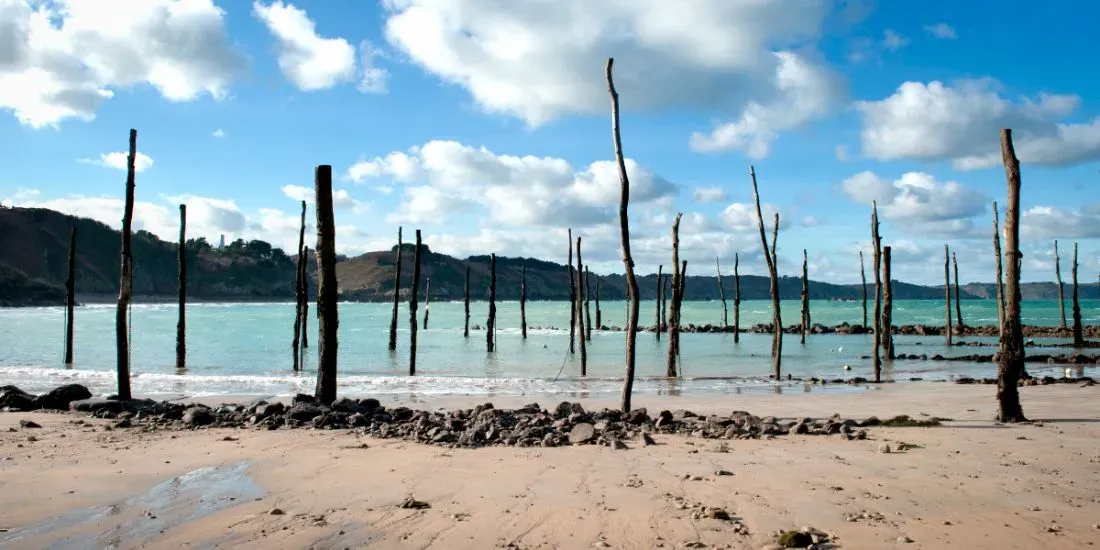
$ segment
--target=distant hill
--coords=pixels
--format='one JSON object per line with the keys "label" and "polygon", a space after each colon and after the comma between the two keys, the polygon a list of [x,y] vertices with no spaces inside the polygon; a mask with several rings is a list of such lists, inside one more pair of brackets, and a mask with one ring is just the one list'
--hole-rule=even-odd
{"label": "distant hill", "polygon": [[[94,220],[75,217],[45,209],[0,208],[0,305],[58,304],[63,302],[69,232],[75,226],[78,233],[76,283],[78,297],[118,295],[120,232]],[[189,297],[207,300],[293,300],[296,258],[263,241],[235,241],[219,251],[201,238],[187,241]],[[424,244],[422,262],[422,290],[431,278],[431,300],[462,299],[467,263],[471,273],[471,299],[487,299],[491,257],[484,255],[461,259],[433,252]],[[529,300],[560,300],[568,298],[567,268],[563,264],[530,258],[497,257],[497,297],[502,300],[518,300],[522,269],[527,270],[527,295]],[[392,250],[371,252],[352,258],[338,257],[337,275],[342,299],[357,301],[392,301],[396,246]],[[164,242],[149,232],[137,231],[133,239],[135,296],[167,300],[176,294],[176,243]],[[860,299],[861,286],[809,281],[810,298],[814,300]],[[685,287],[685,300],[710,300],[719,298],[716,277],[689,275]],[[943,287],[916,285],[894,281],[894,299],[943,299]],[[741,277],[742,300],[769,298],[769,279],[761,276],[747,275]],[[615,274],[598,277],[601,299],[616,300],[625,298],[625,276]],[[1022,284],[1023,299],[1056,299],[1055,283]],[[996,296],[994,284],[971,283],[960,288],[963,300]],[[402,299],[407,298],[415,245],[405,244],[402,271]],[[801,294],[801,279],[789,276],[780,278],[780,296],[793,300]],[[642,298],[651,300],[658,294],[655,274],[638,278]],[[1097,298],[1096,283],[1081,286],[1081,298]],[[723,280],[727,300],[733,300],[733,279],[727,275]],[[309,267],[311,296],[316,289],[313,255]],[[595,295],[597,281],[593,278],[590,289]]]}

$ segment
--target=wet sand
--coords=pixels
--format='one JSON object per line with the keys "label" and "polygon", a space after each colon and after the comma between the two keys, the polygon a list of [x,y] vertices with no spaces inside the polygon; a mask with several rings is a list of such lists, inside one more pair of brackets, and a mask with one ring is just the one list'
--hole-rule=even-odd
{"label": "wet sand", "polygon": [[[772,532],[810,526],[830,534],[839,548],[1081,548],[1100,543],[1100,386],[1057,385],[1021,388],[1025,411],[1036,424],[1000,425],[992,423],[995,387],[921,383],[889,385],[865,392],[752,395],[733,397],[644,397],[635,406],[727,414],[735,408],[763,416],[937,416],[953,418],[945,426],[929,428],[870,428],[867,442],[820,436],[791,436],[768,440],[700,440],[679,436],[658,436],[655,447],[629,441],[629,451],[600,447],[455,449],[364,437],[348,431],[205,430],[166,433],[103,428],[111,423],[74,414],[1,413],[0,421],[0,546],[14,548],[142,548],[680,548],[696,542],[707,548],[761,548],[773,541]],[[422,408],[469,406],[479,401],[454,398],[412,404]],[[698,506],[723,508],[732,519],[700,518]],[[499,408],[532,402],[532,398],[494,398]],[[409,495],[431,506],[420,510],[399,507]],[[587,409],[615,405],[612,401],[580,400]],[[42,428],[21,428],[20,420],[36,421]]]}

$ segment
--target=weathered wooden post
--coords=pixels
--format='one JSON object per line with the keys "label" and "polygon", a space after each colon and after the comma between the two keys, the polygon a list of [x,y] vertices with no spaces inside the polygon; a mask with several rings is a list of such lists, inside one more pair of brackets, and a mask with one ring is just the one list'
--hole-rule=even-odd
{"label": "weathered wooden post", "polygon": [[75,258],[76,236],[76,229],[74,226],[70,232],[70,239],[68,257],[68,268],[66,282],[66,316],[64,358],[64,365],[73,365],[74,316],[75,304]]}
{"label": "weathered wooden post", "polygon": [[867,322],[868,310],[868,305],[867,284],[865,270],[865,263],[862,249],[859,253],[861,269],[861,284],[862,298],[863,326],[865,330],[868,326]]}
{"label": "weathered wooden post", "polygon": [[416,375],[417,327],[417,315],[418,303],[419,283],[421,272],[421,250],[422,246],[421,235],[421,230],[417,229],[415,232],[415,241],[413,279],[411,283],[409,309],[410,313],[410,355],[409,372],[410,376]]}
{"label": "weathered wooden post", "polygon": [[634,271],[634,265],[630,249],[628,208],[630,186],[622,150],[619,123],[618,95],[614,87],[612,76],[613,58],[609,58],[606,67],[606,75],[612,107],[612,129],[615,153],[621,181],[621,193],[619,213],[622,252],[630,304],[628,310],[625,347],[626,361],[624,381],[621,402],[621,411],[625,413],[631,411],[631,400],[635,369],[635,348],[639,311],[639,290]]}
{"label": "weathered wooden post", "polygon": [[135,169],[137,130],[131,129],[129,135],[129,150],[127,160],[127,173],[125,199],[121,235],[120,288],[116,311],[117,396],[119,400],[128,400],[132,398],[130,382],[130,342],[127,315],[132,297],[133,258],[131,248],[132,225],[135,189]]}
{"label": "weathered wooden post", "polygon": [[993,215],[993,240],[996,264],[996,291],[998,314],[998,323],[999,331],[1003,332],[1004,328],[1004,311],[1005,303],[1003,283],[1003,277],[1002,258],[1000,237],[999,214],[997,203],[995,200],[992,205]]}
{"label": "weathered wooden post", "polygon": [[315,398],[323,404],[330,404],[336,400],[337,393],[338,307],[338,289],[336,275],[335,234],[332,195],[332,167],[328,165],[318,165],[315,175],[315,207],[317,219],[317,301],[319,333],[318,338],[318,369]]}
{"label": "weathered wooden post", "polygon": [[668,302],[672,294],[672,278],[670,274],[664,276],[664,281],[662,281],[663,289],[661,297],[662,301],[661,306],[661,321],[658,325],[662,327],[662,331],[667,333],[668,321]]}
{"label": "weathered wooden post", "polygon": [[950,254],[948,244],[944,245],[945,256],[944,267],[945,283],[944,287],[945,293],[945,329],[946,345],[951,347],[952,343],[951,298],[951,294],[950,273],[949,269],[950,265]]}
{"label": "weathered wooden post", "polygon": [[895,352],[893,343],[892,320],[891,246],[883,246],[882,251],[883,285],[883,297],[882,320],[881,324],[883,336],[882,340],[883,346],[883,354],[886,359],[892,361],[895,357]]}
{"label": "weathered wooden post", "polygon": [[[399,226],[398,237],[398,241],[396,253],[396,263],[394,279],[392,310],[389,337],[389,351],[395,351],[397,347],[398,312],[399,308],[402,261],[402,250],[403,246],[402,237],[402,227]],[[304,201],[303,203],[303,212],[304,210]]]}
{"label": "weathered wooden post", "polygon": [[575,310],[578,323],[581,365],[581,376],[586,376],[587,372],[587,358],[585,332],[585,319],[583,307],[583,301],[584,286],[582,278],[584,273],[581,248],[582,242],[582,238],[578,236],[576,240],[576,257],[577,261],[576,266],[576,286],[578,290],[577,296],[573,306]]}
{"label": "weathered wooden post", "polygon": [[308,266],[309,250],[308,246],[303,246],[302,251],[302,257],[304,258],[302,284],[302,296],[301,315],[302,319],[301,326],[301,347],[303,358],[301,362],[304,369],[304,350],[309,347],[308,343],[309,295],[309,287]]}
{"label": "weathered wooden post", "polygon": [[496,258],[495,253],[491,255],[490,272],[489,303],[488,317],[486,326],[487,352],[494,352],[495,348],[495,335],[496,305],[495,301],[496,295]]}
{"label": "weathered wooden post", "polygon": [[668,346],[666,376],[671,377],[678,376],[677,360],[679,353],[679,325],[680,321],[679,302],[679,290],[682,277],[678,252],[679,240],[678,231],[682,213],[678,213],[672,226],[672,261],[673,265],[671,306],[669,311]]}
{"label": "weathered wooden post", "polygon": [[431,279],[426,277],[425,298],[424,304],[425,308],[425,313],[423,321],[423,329],[427,330],[429,325],[430,307],[430,283]]}
{"label": "weathered wooden post", "polygon": [[998,371],[998,388],[997,392],[998,408],[997,420],[1003,422],[1026,422],[1019,397],[1018,381],[1024,366],[1025,353],[1020,315],[1020,270],[1022,263],[1022,255],[1019,249],[1019,222],[1021,179],[1018,160],[1015,154],[1010,129],[1002,129],[1001,134],[1002,155],[1006,173],[1008,201],[1006,212],[1005,244],[1006,268],[1005,297],[1005,325],[1001,335]]}
{"label": "weathered wooden post", "polygon": [[186,368],[186,291],[187,287],[186,278],[186,237],[186,204],[179,204],[180,216],[180,227],[178,249],[178,313],[176,343],[176,370],[182,370]]}
{"label": "weathered wooden post", "polygon": [[601,331],[603,330],[602,318],[600,302],[600,277],[597,275],[595,278],[596,283],[595,294],[596,316],[596,330]]}
{"label": "weathered wooden post", "polygon": [[883,335],[882,316],[881,250],[881,240],[879,232],[879,222],[877,214],[877,201],[873,201],[873,206],[871,226],[873,254],[874,284],[874,348],[872,356],[873,362],[874,381],[877,383],[881,382],[881,352],[884,341]]}
{"label": "weathered wooden post", "polygon": [[954,278],[954,295],[956,315],[956,325],[961,335],[965,325],[961,311],[961,297],[958,272],[957,259],[956,253],[952,252],[952,259]]}
{"label": "weathered wooden post", "polygon": [[1060,323],[1059,327],[1063,329],[1067,328],[1067,323],[1065,309],[1064,292],[1064,288],[1061,276],[1060,267],[1060,259],[1058,249],[1058,241],[1054,240],[1054,259],[1057,287],[1060,316]]}
{"label": "weathered wooden post", "polygon": [[740,331],[739,324],[739,312],[741,300],[739,269],[739,253],[735,253],[734,280],[735,284],[734,293],[734,324],[733,331],[735,344],[739,343],[739,335]]}
{"label": "weathered wooden post", "polygon": [[781,375],[781,359],[783,327],[782,327],[777,269],[776,245],[779,222],[779,213],[775,212],[773,235],[770,252],[764,226],[756,177],[754,167],[750,165],[750,174],[754,194],[754,198],[763,253],[765,257],[770,277],[770,290],[773,313],[773,335],[772,354],[774,361],[773,378],[778,381]]}
{"label": "weathered wooden post", "polygon": [[1072,333],[1074,346],[1079,348],[1084,346],[1081,311],[1079,300],[1078,277],[1078,243],[1074,241],[1074,251],[1072,269],[1072,282],[1073,286],[1072,293],[1072,308],[1073,324]]}
{"label": "weathered wooden post", "polygon": [[522,339],[527,338],[526,305],[526,266],[522,266],[521,271],[520,300],[521,328]]}
{"label": "weathered wooden post", "polygon": [[306,214],[306,201],[302,200],[301,205],[301,216],[297,260],[296,264],[295,307],[294,332],[292,340],[293,370],[297,372],[302,369],[301,360],[301,337],[303,333],[302,324],[304,315],[303,306],[307,301],[304,291],[304,280],[306,276],[306,261],[304,252],[305,246],[304,242]]}
{"label": "weathered wooden post", "polygon": [[570,295],[570,330],[569,353],[575,353],[575,337],[577,321],[577,312],[576,307],[577,293],[576,282],[574,278],[573,253],[573,247],[572,232],[570,228],[568,232],[569,246],[568,263],[567,267],[569,280]]}
{"label": "weathered wooden post", "polygon": [[657,278],[657,295],[655,307],[656,327],[654,332],[657,341],[660,341],[663,326],[662,312],[664,300],[664,285],[662,272],[663,268],[663,264],[660,264],[658,269]]}
{"label": "weathered wooden post", "polygon": [[585,265],[584,278],[585,287],[584,292],[585,330],[585,339],[591,342],[592,328],[592,323],[590,306],[591,290],[589,266]]}
{"label": "weathered wooden post", "polygon": [[469,338],[470,304],[470,267],[468,259],[465,266],[464,307],[465,312],[464,331],[464,337]]}
{"label": "weathered wooden post", "polygon": [[808,261],[806,248],[803,253],[802,279],[801,304],[802,308],[801,313],[800,343],[805,345],[805,338],[807,333],[810,328],[809,305],[808,299],[809,295],[808,282]]}
{"label": "weathered wooden post", "polygon": [[716,261],[717,281],[722,308],[721,317],[721,325],[724,332],[728,328],[728,312],[721,271],[719,257],[716,256]]}

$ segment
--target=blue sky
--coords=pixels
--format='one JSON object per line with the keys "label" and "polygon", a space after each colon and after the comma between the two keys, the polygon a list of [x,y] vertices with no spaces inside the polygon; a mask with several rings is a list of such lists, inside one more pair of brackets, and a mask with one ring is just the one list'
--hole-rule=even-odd
{"label": "blue sky", "polygon": [[337,176],[338,250],[351,255],[392,245],[397,226],[422,229],[431,248],[461,256],[491,252],[563,261],[568,227],[586,238],[585,256],[599,272],[621,271],[608,102],[603,72],[607,56],[614,55],[622,103],[624,148],[635,183],[632,222],[636,260],[644,273],[670,261],[670,225],[681,211],[681,251],[698,273],[712,273],[715,255],[728,267],[740,251],[745,273],[763,273],[747,168],[755,164],[763,201],[781,213],[780,269],[794,275],[803,248],[809,249],[811,277],[840,282],[858,281],[858,250],[868,250],[870,200],[879,200],[884,243],[894,246],[895,277],[911,282],[939,282],[943,242],[959,251],[962,280],[992,280],[991,200],[1005,201],[1005,183],[997,146],[999,127],[1015,127],[1024,176],[1025,281],[1051,279],[1050,241],[1062,240],[1064,263],[1075,239],[1081,243],[1083,280],[1095,281],[1100,221],[1100,82],[1088,67],[1100,43],[1089,23],[1100,18],[1100,6],[1081,1],[1035,3],[1026,10],[1005,10],[1002,2],[765,0],[627,1],[414,0],[261,2],[193,0],[0,0],[0,45],[0,75],[0,199],[6,204],[50,207],[119,225],[124,174],[118,167],[129,127],[139,129],[139,150],[152,161],[137,176],[138,224],[170,240],[177,231],[176,203],[188,202],[193,235],[262,238],[291,249],[295,246],[299,198],[310,197],[314,165],[331,163]]}

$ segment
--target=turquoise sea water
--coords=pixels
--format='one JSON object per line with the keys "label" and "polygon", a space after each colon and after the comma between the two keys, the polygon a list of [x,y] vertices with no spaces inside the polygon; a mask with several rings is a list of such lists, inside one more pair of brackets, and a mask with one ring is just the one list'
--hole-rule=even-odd
{"label": "turquoise sea water", "polygon": [[[569,308],[564,302],[528,302],[528,339],[520,337],[518,302],[498,303],[497,352],[487,354],[484,330],[473,330],[468,340],[462,336],[463,306],[461,302],[432,303],[429,329],[419,331],[418,376],[408,377],[408,312],[403,303],[399,316],[398,351],[387,351],[390,304],[346,303],[339,304],[339,384],[343,395],[615,395],[619,392],[624,361],[625,332],[594,332],[588,347],[588,377],[581,378],[579,354],[568,354]],[[132,310],[132,360],[134,392],[141,395],[282,395],[313,391],[317,347],[309,348],[303,373],[292,373],[290,344],[294,305],[289,303],[195,304],[188,306],[188,369],[179,372],[174,368],[176,309],[175,304],[136,304]],[[75,364],[69,369],[62,364],[63,307],[0,309],[0,382],[36,391],[69,382],[82,382],[101,395],[113,392],[115,359],[114,304],[79,306],[75,313]],[[652,332],[638,334],[636,392],[649,393],[723,394],[750,391],[804,391],[800,383],[771,383],[770,335],[742,334],[740,344],[734,344],[732,334],[683,334],[681,348],[682,381],[664,379],[666,357],[665,338],[658,342]],[[871,353],[871,335],[809,335],[803,346],[796,335],[785,335],[783,370],[797,377],[845,378],[871,375],[871,361],[859,358]],[[899,361],[885,367],[887,378],[902,381],[912,378],[947,379],[958,376],[993,376],[996,367],[989,363]],[[897,353],[958,355],[995,352],[995,348],[945,347],[942,337],[896,337]],[[943,324],[942,301],[899,301],[895,303],[894,324]],[[812,322],[828,325],[863,322],[861,302],[812,302]],[[684,302],[682,324],[720,323],[721,303],[716,302]],[[1031,325],[1057,325],[1057,301],[1024,302],[1023,321]],[[963,301],[963,320],[971,326],[996,323],[995,301]],[[770,301],[743,301],[741,309],[741,327],[770,321]],[[626,309],[622,301],[601,303],[603,325],[623,325]],[[1100,300],[1081,303],[1085,324],[1100,324]],[[799,318],[800,303],[794,300],[783,302],[784,325],[793,325]],[[471,325],[485,326],[487,303],[471,304]],[[654,324],[655,302],[641,303],[641,325]],[[1061,374],[1064,367],[1028,366],[1033,373]],[[311,343],[316,344],[316,318],[310,317]],[[1034,352],[1065,353],[1065,349],[1028,348]],[[994,338],[964,338],[992,342]]]}

